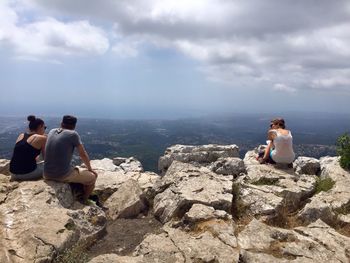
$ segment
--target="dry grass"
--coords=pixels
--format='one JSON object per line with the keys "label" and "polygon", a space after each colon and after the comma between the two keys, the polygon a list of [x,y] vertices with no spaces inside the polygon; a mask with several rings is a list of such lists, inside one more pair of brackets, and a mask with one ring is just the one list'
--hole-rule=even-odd
{"label": "dry grass", "polygon": [[278,178],[269,178],[263,177],[255,181],[251,182],[251,184],[256,185],[276,185],[279,180]]}
{"label": "dry grass", "polygon": [[227,226],[229,223],[221,219],[213,219],[209,220],[197,223],[194,227],[192,233],[195,235],[199,235],[205,232],[209,232],[215,237],[217,236],[217,232],[214,230],[217,225],[222,226]]}
{"label": "dry grass", "polygon": [[88,256],[86,252],[86,246],[82,244],[78,244],[66,249],[57,255],[57,256],[53,262],[56,263],[83,263],[88,262]]}

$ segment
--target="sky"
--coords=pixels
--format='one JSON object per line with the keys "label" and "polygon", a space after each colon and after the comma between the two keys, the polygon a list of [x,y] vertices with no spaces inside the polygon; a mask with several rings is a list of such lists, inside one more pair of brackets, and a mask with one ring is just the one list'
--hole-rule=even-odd
{"label": "sky", "polygon": [[0,0],[0,115],[24,115],[59,116],[63,114],[72,114],[84,117],[125,118],[135,119],[192,117],[210,114],[233,113],[269,113],[276,114],[288,112],[350,113],[350,0],[342,0],[183,0]]}

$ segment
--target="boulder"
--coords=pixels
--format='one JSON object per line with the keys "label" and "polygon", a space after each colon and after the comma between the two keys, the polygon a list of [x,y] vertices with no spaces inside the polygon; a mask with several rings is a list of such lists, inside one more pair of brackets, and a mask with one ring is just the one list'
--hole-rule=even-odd
{"label": "boulder", "polygon": [[293,211],[297,210],[301,205],[303,201],[309,197],[314,193],[316,178],[315,176],[305,175],[296,175],[292,169],[280,169],[273,165],[259,164],[256,160],[256,151],[248,151],[244,159],[244,162],[246,166],[247,174],[239,179],[237,182],[240,185],[239,190],[239,197],[244,206],[254,215],[262,215],[272,217],[277,216],[282,210]]}
{"label": "boulder", "polygon": [[10,160],[4,159],[0,159],[0,174],[9,175],[10,173],[9,168],[10,164]]}
{"label": "boulder", "polygon": [[167,233],[162,233],[157,235],[155,234],[151,234],[146,237],[136,249],[133,255],[137,257],[143,256],[144,262],[155,263],[185,263],[184,257],[182,253]]}
{"label": "boulder", "polygon": [[124,157],[116,157],[114,158],[113,159],[113,164],[117,166],[118,166],[123,163],[128,159]]}
{"label": "boulder", "polygon": [[164,223],[169,221],[175,217],[181,217],[191,208],[193,204],[203,204],[219,210],[224,210],[228,212],[231,210],[232,202],[232,176],[223,176],[214,173],[205,167],[197,167],[191,164],[174,161],[163,178],[160,179],[157,183],[155,192],[158,192],[154,199],[154,214]]}
{"label": "boulder", "polygon": [[[122,171],[122,169],[114,164],[113,160],[108,158],[103,158],[105,159],[97,160],[92,160],[90,161],[91,165],[91,167],[99,173],[101,171],[106,171],[111,172]],[[85,167],[84,164],[81,166]]]}
{"label": "boulder", "polygon": [[[124,159],[126,160],[120,164],[119,167],[123,169],[125,173],[126,172],[143,172],[144,170],[142,165],[140,161],[133,157],[129,157],[131,158]],[[114,162],[114,159],[113,160]]]}
{"label": "boulder", "polygon": [[190,210],[185,214],[184,219],[189,222],[191,223],[195,223],[203,221],[207,221],[207,220],[216,218],[221,219],[229,219],[232,217],[226,211],[220,210],[216,210],[212,207],[200,204],[193,204]]}
{"label": "boulder", "polygon": [[226,244],[214,235],[207,231],[203,233],[196,235],[166,226],[164,228],[165,233],[154,235],[154,234],[147,236],[145,240],[139,245],[134,254],[137,256],[143,256],[146,262],[162,262],[166,263],[191,262],[238,262],[239,254],[238,249],[232,247]]}
{"label": "boulder", "polygon": [[0,233],[0,238],[2,242],[0,256],[0,262],[51,262],[54,257],[59,253],[70,247],[74,244],[87,242],[94,239],[104,231],[106,222],[104,213],[99,207],[85,207],[79,204],[74,203],[73,197],[70,186],[67,184],[50,181],[32,181],[17,183],[16,187],[9,187],[6,193],[6,197],[0,205],[0,222],[2,226]]}
{"label": "boulder", "polygon": [[[251,258],[254,260],[245,262],[285,262],[288,260],[294,260],[298,262],[348,262],[348,253],[350,245],[350,238],[341,235],[322,221],[318,221],[305,227],[298,227],[293,230],[288,230],[269,226],[255,219],[253,219],[243,231],[238,234],[238,243],[242,250],[242,258],[248,259]],[[271,258],[271,261],[266,260]]]}
{"label": "boulder", "polygon": [[321,179],[330,178],[335,182],[334,186],[327,191],[323,191],[313,196],[303,209],[298,214],[299,218],[308,223],[316,221],[317,219],[321,219],[325,222],[332,225],[338,220],[342,220],[340,214],[346,215],[350,214],[350,176],[349,172],[340,167],[338,157],[325,157],[320,159],[321,170],[320,177]]}
{"label": "boulder", "polygon": [[239,158],[233,157],[229,157],[225,158],[220,158],[215,162],[210,165],[210,169],[216,173],[225,175],[229,175],[238,176],[246,172],[245,166],[243,160]]}
{"label": "boulder", "polygon": [[156,181],[161,177],[155,173],[151,172],[126,172],[123,170],[118,170],[116,171],[98,171],[98,177],[96,182],[94,191],[99,197],[102,202],[106,200],[115,192],[119,189],[122,184],[131,179],[137,181],[142,190],[144,194],[146,199],[151,199],[154,197],[152,191],[153,187]]}
{"label": "boulder", "polygon": [[122,184],[120,188],[109,197],[103,205],[108,208],[108,212],[110,217],[114,220],[118,218],[131,218],[135,217],[140,214],[144,209],[145,211],[146,206],[142,197],[142,190],[137,182],[137,181],[130,179]]}
{"label": "boulder", "polygon": [[320,169],[320,162],[318,159],[309,157],[299,157],[294,161],[293,165],[294,169],[297,174],[301,174],[316,175],[319,173]]}
{"label": "boulder", "polygon": [[186,163],[190,163],[209,164],[216,161],[221,157],[239,157],[239,149],[237,145],[219,145],[211,144],[209,145],[194,146],[188,145],[175,145],[170,147],[166,149],[164,156],[160,157],[158,165],[158,168],[161,173],[164,174],[174,160],[179,161]]}

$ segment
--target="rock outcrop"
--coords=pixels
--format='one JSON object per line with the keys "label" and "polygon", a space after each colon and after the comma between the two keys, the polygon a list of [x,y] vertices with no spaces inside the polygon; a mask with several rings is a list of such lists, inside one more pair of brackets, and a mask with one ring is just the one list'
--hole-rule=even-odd
{"label": "rock outcrop", "polygon": [[321,219],[325,222],[332,225],[339,221],[348,224],[347,215],[350,215],[350,173],[339,166],[339,158],[335,157],[325,157],[320,160],[321,169],[320,180],[330,178],[334,182],[334,186],[327,191],[323,191],[313,196],[303,209],[298,214],[303,221],[308,223],[316,221],[317,219]]}
{"label": "rock outcrop", "polygon": [[2,226],[0,234],[0,238],[2,242],[0,257],[0,262],[50,262],[57,255],[74,244],[83,243],[94,240],[102,234],[105,228],[106,220],[104,213],[99,207],[85,207],[74,202],[73,196],[70,186],[66,184],[49,181],[39,181],[15,183],[6,182],[6,178],[2,177],[2,184],[6,183],[10,186],[4,191],[6,196],[1,203],[0,208],[0,221]]}
{"label": "rock outcrop", "polygon": [[317,159],[316,158],[304,157],[300,156],[302,157],[298,157],[294,162],[294,168],[296,173],[299,174],[317,175],[319,173],[320,169],[320,161]]}
{"label": "rock outcrop", "polygon": [[232,177],[228,176],[218,175],[214,173],[206,167],[197,167],[191,164],[174,161],[162,179],[156,185],[158,194],[154,197],[154,214],[163,223],[167,222],[176,217],[181,217],[190,209],[193,204],[202,204],[214,207],[214,208],[230,212],[232,204]]}
{"label": "rock outcrop", "polygon": [[163,175],[171,165],[174,160],[179,161],[185,163],[194,163],[207,165],[214,162],[220,158],[231,157],[239,157],[239,149],[237,145],[217,145],[212,144],[208,145],[197,146],[183,145],[175,145],[170,147],[166,149],[164,156],[160,157],[158,165],[158,169]]}
{"label": "rock outcrop", "polygon": [[0,159],[0,174],[9,175],[9,171],[10,161],[5,159]]}
{"label": "rock outcrop", "polygon": [[256,159],[257,151],[249,151],[245,156],[244,161],[247,171],[247,175],[240,178],[237,183],[240,185],[239,190],[240,199],[244,206],[254,215],[262,215],[270,217],[277,216],[279,213],[288,211],[290,212],[298,209],[301,203],[313,194],[316,177],[304,174],[298,175],[294,173],[293,169],[276,169],[276,167],[272,165],[260,165]]}
{"label": "rock outcrop", "polygon": [[[115,249],[90,259],[90,263],[120,262],[131,263],[212,262],[223,263],[242,262],[246,263],[263,262],[350,262],[350,173],[340,167],[338,157],[324,157],[319,160],[300,156],[294,163],[292,168],[258,164],[256,159],[257,149],[247,152],[243,160],[238,158],[238,149],[237,145],[219,146],[215,145],[195,146],[176,145],[168,148],[158,164],[163,177],[151,172],[144,172],[141,163],[134,158],[121,158],[94,160],[92,164],[99,174],[95,191],[106,210],[93,206],[84,206],[76,202],[68,184],[41,181],[29,182],[9,182],[9,175],[0,175],[0,218],[3,228],[0,233],[1,242],[0,262],[50,262],[59,254],[74,244],[92,243],[104,233],[107,219],[112,223],[150,218],[158,224],[158,230],[139,237],[137,242],[127,254]],[[328,183],[326,188],[319,186],[324,180]]]}

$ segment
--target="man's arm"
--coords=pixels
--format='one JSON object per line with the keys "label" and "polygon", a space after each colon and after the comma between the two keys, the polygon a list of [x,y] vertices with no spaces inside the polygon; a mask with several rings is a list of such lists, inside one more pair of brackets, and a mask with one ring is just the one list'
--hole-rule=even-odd
{"label": "man's arm", "polygon": [[91,166],[89,157],[83,145],[84,144],[79,144],[77,147],[79,154],[80,157],[83,162],[86,166],[88,170],[95,174],[97,177],[97,173],[94,171],[93,171]]}

